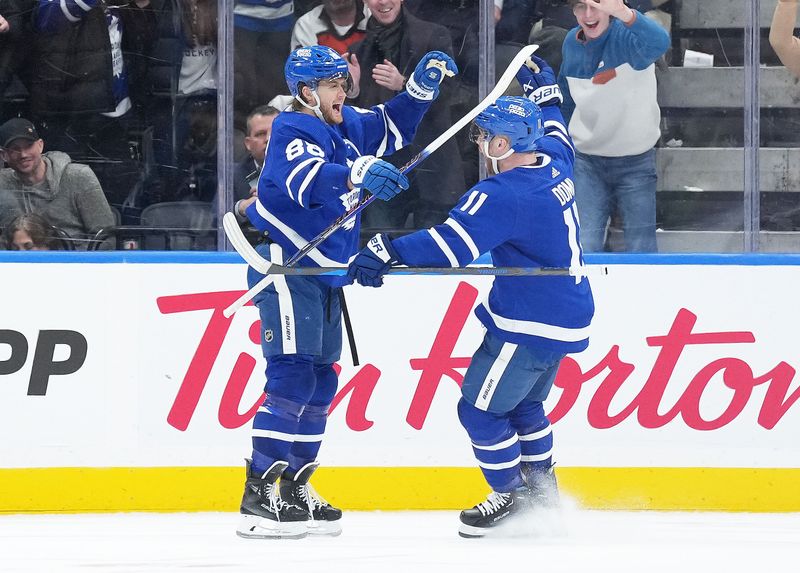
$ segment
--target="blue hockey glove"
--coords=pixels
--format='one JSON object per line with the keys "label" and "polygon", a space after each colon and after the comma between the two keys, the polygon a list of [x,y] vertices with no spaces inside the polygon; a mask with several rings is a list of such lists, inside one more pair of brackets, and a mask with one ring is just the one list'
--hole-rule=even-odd
{"label": "blue hockey glove", "polygon": [[381,233],[374,236],[361,251],[359,251],[349,264],[347,275],[350,280],[356,280],[361,286],[380,287],[383,283],[383,277],[393,264],[399,262],[399,258],[391,243],[390,236]]}
{"label": "blue hockey glove", "polygon": [[534,55],[517,73],[516,77],[522,87],[525,96],[532,101],[541,107],[552,105],[559,105],[564,101],[553,70],[543,59]]}
{"label": "blue hockey glove", "polygon": [[354,187],[364,188],[381,200],[387,201],[409,187],[409,182],[405,175],[394,166],[387,162],[370,155],[365,155],[355,160],[351,168],[350,179]]}
{"label": "blue hockey glove", "polygon": [[453,76],[458,73],[457,65],[451,57],[442,51],[431,51],[424,55],[417,65],[413,74],[406,84],[406,90],[411,96],[419,100],[432,101],[438,96],[440,84],[445,76]]}

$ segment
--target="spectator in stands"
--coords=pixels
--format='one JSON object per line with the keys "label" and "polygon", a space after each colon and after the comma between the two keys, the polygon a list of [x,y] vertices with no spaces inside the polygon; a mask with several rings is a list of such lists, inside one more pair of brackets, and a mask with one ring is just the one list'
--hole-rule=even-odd
{"label": "spectator in stands", "polygon": [[[528,42],[540,45],[537,54],[549,63],[558,76],[562,58],[562,47],[567,33],[574,25],[575,21],[570,0],[537,0],[536,13],[537,23],[531,28]],[[669,0],[626,0],[626,5],[652,18],[658,22],[669,32],[671,24],[671,17],[667,10]]]}
{"label": "spectator in stands", "polygon": [[20,59],[18,52],[20,41],[23,37],[24,29],[23,22],[28,19],[23,17],[31,11],[32,0],[0,0],[0,118],[3,117],[3,96],[19,65]]}
{"label": "spectator in stands", "polygon": [[22,118],[14,118],[0,126],[0,157],[9,167],[0,170],[0,220],[6,220],[17,215],[27,213],[37,213],[46,217],[56,226],[78,241],[80,248],[86,249],[88,243],[84,241],[94,236],[101,228],[113,226],[115,222],[113,214],[96,177],[89,166],[73,163],[67,154],[57,151],[43,153],[44,143],[32,122]]}
{"label": "spectator in stands", "polygon": [[142,83],[146,56],[155,36],[155,23],[149,0],[64,0],[60,2],[37,0],[31,18],[33,34],[26,46],[25,54],[31,58],[18,70],[30,94],[31,113],[50,145],[78,158],[103,162],[106,168],[101,172],[112,202],[120,204],[139,177],[139,166],[132,161],[129,135],[140,128],[141,116],[135,104],[143,104],[145,97]]}
{"label": "spectator in stands", "polygon": [[16,217],[4,225],[3,236],[6,249],[17,251],[35,251],[58,250],[63,248],[60,233],[44,216],[34,213],[27,213]]}
{"label": "spectator in stands", "polygon": [[[238,117],[244,117],[252,108],[263,104],[284,91],[285,85],[283,74],[283,67],[290,50],[292,28],[295,23],[294,7],[292,0],[234,0],[234,103]],[[216,11],[216,0],[213,7]]]}
{"label": "spectator in stands", "polygon": [[[403,7],[402,0],[365,0],[372,15],[368,21],[366,37],[346,55],[352,67],[361,68],[352,75],[354,82],[360,77],[355,104],[365,108],[386,101],[404,89],[407,78],[412,74],[420,57],[430,51],[441,51],[451,55],[453,51],[449,32],[442,26],[419,19]],[[413,226],[417,228],[430,227],[445,220],[450,207],[456,202],[464,188],[464,178],[458,148],[454,140],[449,140],[432,156],[409,174],[411,189],[389,202],[374,202],[363,214],[364,227],[387,229],[401,229],[405,227],[409,215],[413,213]],[[448,86],[444,85],[440,95],[422,121],[412,144],[392,155],[392,162],[397,166],[403,165],[436,137],[452,125]]]}
{"label": "spectator in stands", "polygon": [[292,32],[291,49],[316,45],[322,45],[330,47],[340,54],[348,53],[350,46],[364,39],[367,21],[370,13],[361,0],[323,0],[322,4],[298,19]]}
{"label": "spectator in stands", "polygon": [[656,97],[655,61],[670,47],[669,35],[659,24],[625,5],[622,0],[569,0],[579,25],[570,31],[565,40],[559,82],[564,98],[562,109],[577,151],[574,175],[576,199],[581,225],[583,249],[588,252],[604,250],[607,225],[616,206],[622,216],[626,251],[633,252],[657,252],[655,226],[657,178],[654,147],[660,136],[660,111]]}
{"label": "spectator in stands", "polygon": [[800,78],[800,38],[794,36],[794,30],[797,20],[798,0],[780,0],[775,8],[769,35],[770,43],[783,65],[795,76]]}
{"label": "spectator in stands", "polygon": [[234,175],[234,187],[236,206],[234,212],[244,221],[246,220],[245,209],[254,201],[257,194],[258,179],[264,162],[271,132],[272,124],[279,111],[273,107],[266,105],[258,107],[251,111],[246,120],[246,133],[244,144],[248,152],[248,157],[242,162],[237,165]]}

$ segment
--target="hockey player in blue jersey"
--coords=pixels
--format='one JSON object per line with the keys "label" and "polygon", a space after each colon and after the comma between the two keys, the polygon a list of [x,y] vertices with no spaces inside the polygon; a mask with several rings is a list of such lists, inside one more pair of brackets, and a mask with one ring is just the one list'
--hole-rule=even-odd
{"label": "hockey player in blue jersey", "polygon": [[[408,187],[408,180],[398,169],[377,157],[397,151],[412,140],[419,122],[437,96],[443,76],[458,72],[454,61],[442,52],[430,52],[422,57],[402,94],[367,111],[343,105],[349,80],[347,63],[329,47],[315,46],[295,49],[286,61],[285,76],[294,100],[291,108],[276,117],[258,185],[257,199],[245,212],[255,227],[267,233],[268,241],[257,248],[262,256],[280,265],[358,203],[364,190],[386,201]],[[247,475],[238,535],[257,538],[303,537],[308,533],[334,536],[341,532],[341,511],[330,505],[309,487],[309,478],[318,466],[316,460],[338,380],[333,365],[340,357],[342,345],[340,287],[351,282],[347,277],[279,276],[253,299],[261,318],[261,346],[267,362],[266,398],[253,420],[252,457],[246,464]],[[358,214],[297,263],[302,266],[345,266],[358,250],[359,218]],[[251,287],[264,277],[251,268],[247,278]]]}
{"label": "hockey player in blue jersey", "polygon": [[349,266],[348,275],[364,286],[380,286],[388,269],[394,265],[462,267],[489,251],[496,266],[525,267],[566,267],[577,269],[573,276],[496,277],[486,302],[474,311],[487,330],[482,344],[473,356],[463,382],[457,414],[469,437],[478,463],[492,491],[487,500],[461,512],[460,535],[479,538],[503,524],[513,524],[526,508],[555,505],[558,497],[552,459],[553,436],[542,405],[553,384],[560,362],[565,354],[584,350],[588,344],[588,329],[595,309],[588,278],[580,272],[584,264],[572,180],[574,150],[559,110],[561,95],[550,67],[538,57],[532,67],[523,66],[517,76],[527,97],[502,97],[475,118],[472,135],[492,175],[471,188],[450,212],[446,223],[393,240],[385,234],[375,235]]}

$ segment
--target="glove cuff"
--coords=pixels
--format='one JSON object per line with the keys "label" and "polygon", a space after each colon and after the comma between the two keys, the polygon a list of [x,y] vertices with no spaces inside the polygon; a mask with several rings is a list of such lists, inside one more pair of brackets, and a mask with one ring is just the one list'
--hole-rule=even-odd
{"label": "glove cuff", "polygon": [[374,255],[384,263],[390,265],[400,261],[396,251],[392,245],[390,238],[387,234],[379,233],[372,237],[368,242],[366,246]]}
{"label": "glove cuff", "polygon": [[406,82],[406,89],[407,93],[417,100],[424,101],[431,101],[435,99],[437,93],[417,84],[412,75]]}
{"label": "glove cuff", "polygon": [[560,105],[563,101],[563,97],[559,86],[554,84],[552,85],[543,86],[538,88],[528,95],[529,99],[541,107],[548,105]]}
{"label": "glove cuff", "polygon": [[371,165],[380,159],[372,155],[365,155],[357,158],[352,164],[350,172],[350,180],[354,187],[360,187]]}

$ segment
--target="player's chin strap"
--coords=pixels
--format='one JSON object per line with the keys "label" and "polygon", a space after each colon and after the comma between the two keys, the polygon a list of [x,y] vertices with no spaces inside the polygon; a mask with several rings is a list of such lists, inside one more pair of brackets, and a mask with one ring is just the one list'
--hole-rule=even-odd
{"label": "player's chin strap", "polygon": [[492,167],[494,174],[499,174],[500,172],[498,164],[498,161],[503,160],[511,156],[515,151],[511,148],[505,153],[498,157],[492,156],[489,151],[489,145],[490,141],[484,140],[482,144],[482,150],[485,156],[491,161]]}
{"label": "player's chin strap", "polygon": [[322,114],[321,109],[321,102],[318,96],[316,88],[311,90],[316,102],[316,106],[312,106],[305,102],[299,92],[294,98],[303,106],[308,109],[312,110],[314,113],[320,120],[325,121]]}

